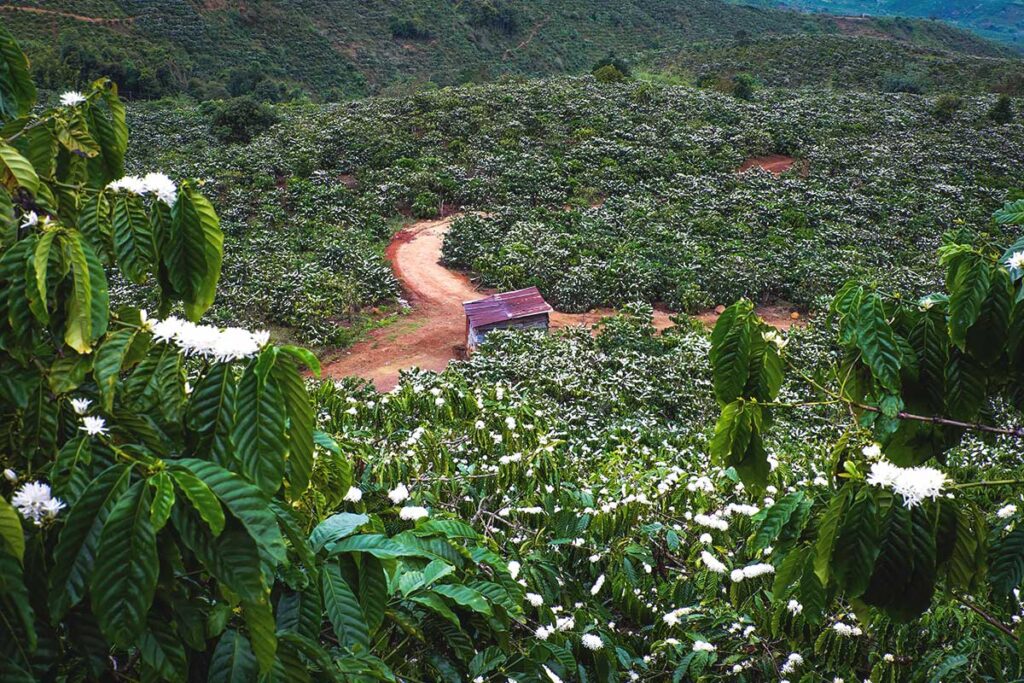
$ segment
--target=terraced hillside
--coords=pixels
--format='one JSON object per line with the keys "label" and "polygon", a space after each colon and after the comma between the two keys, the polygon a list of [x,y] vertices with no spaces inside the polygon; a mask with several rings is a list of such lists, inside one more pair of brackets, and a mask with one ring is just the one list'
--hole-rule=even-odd
{"label": "terraced hillside", "polygon": [[41,84],[55,88],[109,74],[131,98],[149,98],[184,92],[203,99],[253,92],[264,99],[279,100],[306,93],[319,101],[375,92],[405,92],[431,83],[441,85],[493,79],[503,74],[542,75],[584,71],[609,51],[628,56],[642,50],[684,46],[694,41],[730,37],[740,31],[750,35],[868,33],[979,55],[998,56],[1001,49],[971,34],[937,22],[869,20],[857,24],[769,9],[730,5],[718,0],[699,0],[683,3],[673,0],[544,0],[384,1],[247,0],[243,2],[176,0],[7,0],[0,4],[0,21],[23,40]]}

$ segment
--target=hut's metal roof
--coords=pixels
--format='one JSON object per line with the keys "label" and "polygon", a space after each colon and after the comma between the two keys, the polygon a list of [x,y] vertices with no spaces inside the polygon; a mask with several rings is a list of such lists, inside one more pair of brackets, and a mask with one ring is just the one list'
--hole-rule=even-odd
{"label": "hut's metal roof", "polygon": [[552,312],[552,308],[543,298],[536,286],[524,289],[496,294],[474,301],[464,302],[463,306],[470,326],[476,328],[492,325],[497,323]]}

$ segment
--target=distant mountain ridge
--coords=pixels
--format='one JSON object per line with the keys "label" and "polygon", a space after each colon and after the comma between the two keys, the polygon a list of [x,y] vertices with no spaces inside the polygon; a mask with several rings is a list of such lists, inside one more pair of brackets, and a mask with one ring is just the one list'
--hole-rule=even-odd
{"label": "distant mountain ridge", "polygon": [[975,31],[984,36],[1014,45],[1024,51],[1024,0],[904,0],[730,0],[738,3],[757,6],[791,8],[806,11],[840,14],[859,14],[929,18],[941,20]]}
{"label": "distant mountain ridge", "polygon": [[461,0],[237,0],[1,0],[0,19],[22,41],[43,84],[56,88],[109,73],[131,98],[149,98],[186,93],[203,100],[249,93],[270,101],[304,93],[320,101],[377,93],[398,94],[433,84],[442,85],[491,80],[504,75],[538,76],[582,72],[611,51],[626,58],[644,50],[678,48],[694,42],[730,38],[740,33],[759,37],[768,35],[864,33],[911,42],[918,46],[1000,57],[1005,48],[939,22],[868,19],[852,23],[825,17],[705,0]]}

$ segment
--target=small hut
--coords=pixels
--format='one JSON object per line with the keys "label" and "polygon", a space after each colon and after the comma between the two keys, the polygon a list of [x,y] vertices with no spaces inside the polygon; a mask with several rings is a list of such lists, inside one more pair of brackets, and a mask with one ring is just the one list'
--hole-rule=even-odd
{"label": "small hut", "polygon": [[539,329],[547,331],[549,326],[549,315],[553,309],[543,298],[536,286],[524,289],[496,294],[480,299],[463,303],[466,319],[466,349],[472,351],[481,343],[488,332],[495,329]]}

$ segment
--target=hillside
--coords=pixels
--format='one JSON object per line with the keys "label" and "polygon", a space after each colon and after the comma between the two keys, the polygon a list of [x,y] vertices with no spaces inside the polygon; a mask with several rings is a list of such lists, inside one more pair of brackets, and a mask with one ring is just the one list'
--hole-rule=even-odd
{"label": "hillside", "polygon": [[[768,303],[781,299],[809,309],[849,277],[881,275],[919,293],[933,283],[934,251],[942,231],[961,223],[981,233],[1008,190],[1024,184],[1024,125],[996,125],[987,119],[993,96],[968,97],[950,121],[939,121],[933,114],[934,99],[912,95],[783,90],[758,92],[751,103],[708,90],[643,84],[601,85],[589,77],[445,89],[401,99],[375,98],[344,105],[282,106],[282,122],[247,145],[222,146],[211,136],[200,110],[148,104],[132,108],[136,173],[156,168],[204,176],[221,209],[229,244],[221,291],[213,311],[221,321],[268,326],[309,343],[341,346],[385,311],[397,311],[398,286],[383,256],[389,239],[407,218],[433,218],[458,208],[491,216],[457,219],[443,246],[448,264],[470,271],[485,286],[514,288],[536,285],[559,311],[578,312],[640,300],[663,303],[675,311],[697,312],[744,295]],[[735,174],[747,157],[783,153],[809,162],[805,176],[795,169],[780,182],[758,173]]]}
{"label": "hillside", "polygon": [[55,88],[88,81],[102,74],[111,76],[130,98],[150,98],[183,92],[204,100],[249,92],[273,101],[305,93],[319,101],[383,92],[404,93],[430,83],[441,85],[491,80],[503,74],[540,75],[581,72],[610,51],[626,56],[645,50],[684,46],[691,42],[730,37],[741,31],[748,35],[865,33],[896,38],[922,45],[997,57],[1001,49],[968,33],[934,22],[866,20],[857,24],[770,9],[731,5],[715,0],[680,3],[675,0],[559,0],[423,2],[275,0],[221,1],[90,0],[86,2],[6,0],[0,5],[0,21],[23,40],[42,85]]}
{"label": "hillside", "polygon": [[732,0],[748,5],[791,8],[807,11],[851,15],[859,14],[933,18],[969,29],[987,37],[1009,43],[1024,50],[1024,4],[1019,0],[975,0],[969,3],[958,0]]}
{"label": "hillside", "polygon": [[681,50],[666,50],[640,59],[649,69],[693,82],[708,77],[728,78],[737,73],[749,73],[766,86],[794,88],[825,86],[842,89],[927,93],[955,92],[960,93],[1002,92],[1024,96],[1024,59],[982,57],[916,46],[909,43],[870,36],[823,35],[794,35],[742,40],[728,40],[693,44]]}

